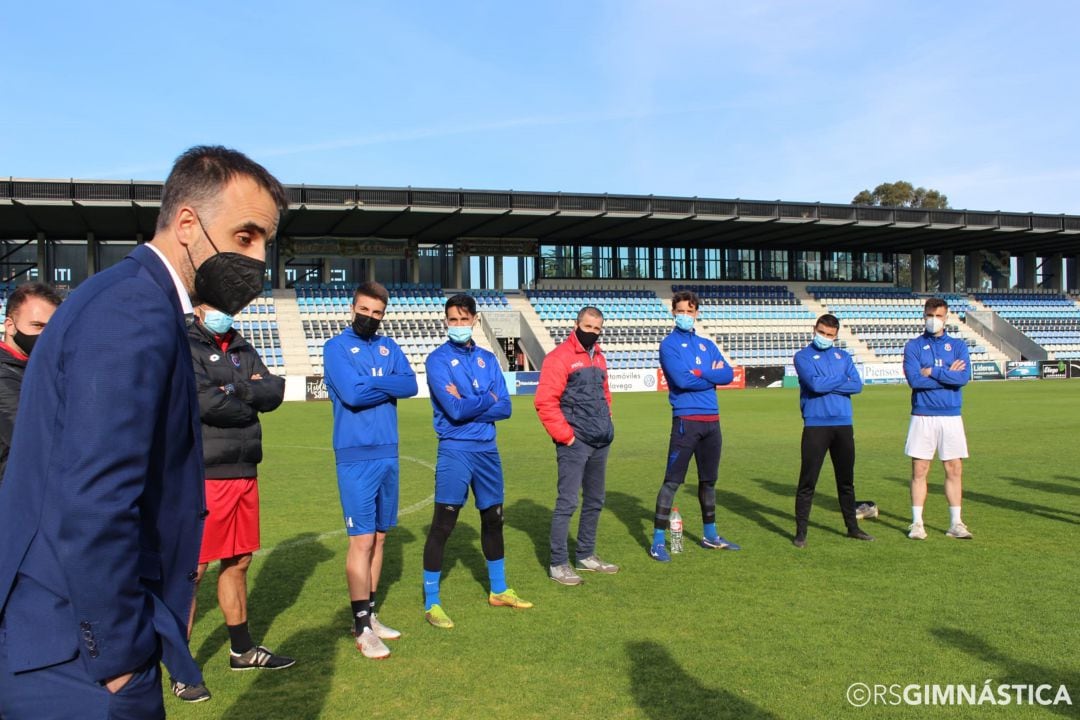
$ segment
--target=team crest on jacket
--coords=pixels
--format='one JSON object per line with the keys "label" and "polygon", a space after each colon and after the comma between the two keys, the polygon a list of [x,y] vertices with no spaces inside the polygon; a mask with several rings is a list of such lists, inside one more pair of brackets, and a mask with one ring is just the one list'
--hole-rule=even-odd
{"label": "team crest on jacket", "polygon": [[482,369],[486,367],[486,366],[482,358],[478,358],[477,361],[477,365]]}
{"label": "team crest on jacket", "polygon": [[387,356],[389,355],[389,351],[387,347],[385,346],[380,346],[379,351],[381,356]]}
{"label": "team crest on jacket", "polygon": [[944,349],[947,351],[951,351],[951,344],[947,343],[944,345]]}
{"label": "team crest on jacket", "polygon": [[241,364],[241,360],[239,354],[234,352],[229,355],[230,360],[234,367],[239,368]]}
{"label": "team crest on jacket", "polygon": [[699,343],[699,347],[700,351],[705,352],[706,349],[703,343]]}
{"label": "team crest on jacket", "polygon": [[839,352],[834,352],[834,357],[839,360],[840,358],[841,360],[841,356]]}
{"label": "team crest on jacket", "polygon": [[212,362],[216,362],[220,359],[220,355],[219,355],[215,353],[209,356],[209,360]]}
{"label": "team crest on jacket", "polygon": [[459,360],[455,358],[451,360],[451,367],[455,367],[459,364]]}

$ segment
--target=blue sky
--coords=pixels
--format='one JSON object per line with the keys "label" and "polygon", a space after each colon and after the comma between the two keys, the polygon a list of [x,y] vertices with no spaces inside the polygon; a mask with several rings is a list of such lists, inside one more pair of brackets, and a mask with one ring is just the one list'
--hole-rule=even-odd
{"label": "blue sky", "polygon": [[0,176],[163,180],[175,155],[194,143],[221,143],[244,150],[288,183],[631,193],[847,203],[857,191],[900,178],[945,192],[955,208],[1080,214],[1080,141],[1077,133],[1080,4],[1073,2],[605,2],[276,2],[52,2],[10,3],[0,19]]}

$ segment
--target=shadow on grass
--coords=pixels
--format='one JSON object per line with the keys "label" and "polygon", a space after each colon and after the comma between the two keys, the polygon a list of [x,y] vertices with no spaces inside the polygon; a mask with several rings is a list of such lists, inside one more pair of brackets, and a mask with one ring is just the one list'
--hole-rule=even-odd
{"label": "shadow on grass", "polygon": [[[1050,684],[1053,689],[1048,695],[1056,694],[1058,687],[1065,684],[1072,693],[1076,687],[1080,687],[1080,676],[1067,674],[1059,669],[1020,660],[997,649],[980,637],[965,630],[939,627],[930,630],[930,634],[934,639],[951,645],[987,663],[998,665],[1002,674],[992,679],[1002,684],[1033,685]],[[1056,705],[1046,706],[1046,709],[1061,715],[1075,716],[1075,707],[1063,703]]]}
{"label": "shadow on grass", "polygon": [[727,690],[707,687],[677,664],[667,650],[655,642],[646,641],[627,643],[626,648],[631,664],[630,674],[631,692],[635,702],[645,716],[657,720],[698,720],[705,717],[715,720],[770,720],[777,716]]}
{"label": "shadow on grass", "polygon": [[1048,519],[1075,525],[1080,525],[1080,512],[1070,511],[1065,509],[999,497],[983,493],[971,491],[965,488],[963,494],[963,499],[1014,511],[1028,514]]}
{"label": "shadow on grass", "polygon": [[[219,717],[298,718],[319,717],[329,694],[336,672],[337,646],[348,634],[351,623],[348,605],[341,607],[330,621],[317,627],[297,631],[287,637],[275,650],[285,655],[297,658],[297,665],[277,672],[256,671],[254,681]],[[349,657],[366,661],[354,651]]]}
{"label": "shadow on grass", "polygon": [[[380,601],[386,598],[387,590],[402,579],[404,571],[403,550],[405,546],[416,541],[416,535],[406,528],[399,525],[389,532],[385,541],[383,555],[383,564],[379,584],[377,588]],[[415,568],[410,571],[410,580],[419,587],[421,582],[419,569]]]}
{"label": "shadow on grass", "polygon": [[[1015,485],[1028,489],[1047,493],[1076,496],[1080,496],[1080,485],[1075,486],[1036,480],[1005,476],[1001,477],[1009,481]],[[1064,479],[1075,480],[1070,478],[1060,478]]]}
{"label": "shadow on grass", "polygon": [[639,497],[622,492],[608,490],[606,494],[605,511],[610,511],[625,527],[629,535],[643,550],[648,551],[650,546],[653,524],[654,508],[645,506]]}
{"label": "shadow on grass", "polygon": [[[762,528],[785,539],[794,537],[794,490],[790,491],[790,503],[782,510],[776,507],[757,502],[736,493],[718,488],[716,492],[718,511],[718,526],[722,527],[724,510],[740,515],[754,522]],[[846,528],[842,531],[811,519],[807,526],[823,532],[841,536],[846,536]],[[783,527],[769,518],[777,518],[785,521]],[[843,522],[838,512],[836,514],[840,526],[843,527]],[[738,538],[732,538],[737,542]]]}
{"label": "shadow on grass", "polygon": [[[317,540],[314,532],[300,534],[280,544],[271,552],[264,556],[256,572],[249,571],[248,584],[248,620],[254,640],[259,643],[263,634],[271,626],[278,615],[292,606],[297,600],[305,582],[319,564],[333,557],[334,553]],[[227,631],[223,622],[205,638],[194,657],[201,667],[217,652],[228,643]],[[200,602],[200,608],[209,605],[216,609],[216,593],[206,602]],[[216,578],[207,577],[203,581],[210,580],[216,582]]]}
{"label": "shadow on grass", "polygon": [[550,539],[550,528],[552,509],[544,506],[530,499],[520,499],[504,511],[504,521],[513,528],[523,532],[529,537],[533,545],[536,563],[546,572],[548,568],[550,551],[549,547]]}

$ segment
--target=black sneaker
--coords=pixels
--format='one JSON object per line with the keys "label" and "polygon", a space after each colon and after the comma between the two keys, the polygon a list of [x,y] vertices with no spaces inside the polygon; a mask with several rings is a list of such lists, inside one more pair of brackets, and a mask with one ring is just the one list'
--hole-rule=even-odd
{"label": "black sneaker", "polygon": [[853,530],[849,530],[847,534],[848,538],[860,540],[865,541],[873,541],[876,539],[867,533],[860,529]]}
{"label": "black sneaker", "polygon": [[174,695],[182,701],[190,703],[196,703],[206,701],[211,699],[211,694],[204,684],[187,684],[170,679],[171,689]]}
{"label": "black sneaker", "polygon": [[295,659],[275,654],[263,646],[256,646],[243,653],[230,652],[230,666],[232,670],[266,669],[271,670],[285,669],[292,666],[296,663]]}

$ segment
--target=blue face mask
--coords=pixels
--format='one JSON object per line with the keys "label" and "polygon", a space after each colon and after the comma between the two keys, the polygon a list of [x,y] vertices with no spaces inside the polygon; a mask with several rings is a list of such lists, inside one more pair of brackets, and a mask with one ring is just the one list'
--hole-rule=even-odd
{"label": "blue face mask", "polygon": [[217,310],[206,310],[203,322],[204,326],[213,333],[217,335],[222,335],[228,332],[232,327],[234,320],[233,316],[224,313]]}
{"label": "blue face mask", "polygon": [[834,344],[834,340],[826,337],[820,334],[815,333],[813,340],[813,345],[819,350],[823,351],[832,348]]}
{"label": "blue face mask", "polygon": [[472,338],[472,326],[449,326],[447,330],[447,334],[451,341],[460,344],[467,344]]}
{"label": "blue face mask", "polygon": [[675,316],[675,323],[677,328],[684,331],[688,331],[692,330],[694,326],[695,318],[690,315],[680,314]]}

